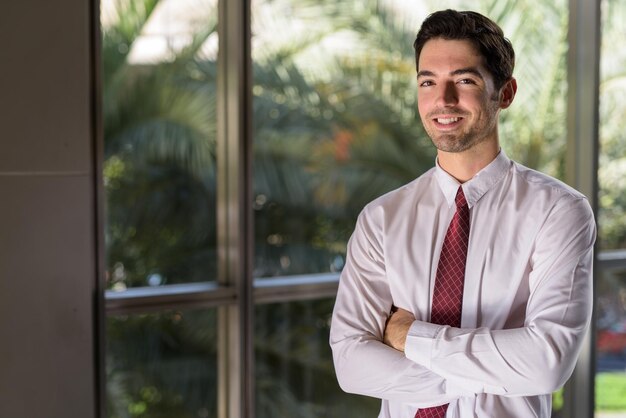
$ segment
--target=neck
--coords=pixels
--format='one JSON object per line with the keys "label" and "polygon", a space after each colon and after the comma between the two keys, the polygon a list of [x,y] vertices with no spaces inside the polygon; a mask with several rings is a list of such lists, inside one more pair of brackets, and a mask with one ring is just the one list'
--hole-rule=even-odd
{"label": "neck", "polygon": [[441,168],[461,183],[463,183],[471,179],[481,170],[494,160],[498,154],[500,149],[498,141],[484,141],[476,145],[465,151],[454,153],[438,150],[438,161]]}

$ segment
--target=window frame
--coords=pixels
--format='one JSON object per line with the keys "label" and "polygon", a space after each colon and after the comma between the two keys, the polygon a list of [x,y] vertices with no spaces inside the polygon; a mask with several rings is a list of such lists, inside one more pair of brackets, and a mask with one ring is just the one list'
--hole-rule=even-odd
{"label": "window frame", "polygon": [[[595,214],[598,208],[598,164],[599,142],[599,90],[600,68],[600,12],[601,0],[569,0],[567,75],[568,85],[567,113],[566,176],[566,182],[587,196]],[[595,312],[592,316],[589,330],[583,342],[583,346],[572,375],[564,387],[563,417],[580,418],[594,416],[595,408]],[[594,307],[596,301],[595,290],[599,269],[597,245],[594,254],[593,290]]]}

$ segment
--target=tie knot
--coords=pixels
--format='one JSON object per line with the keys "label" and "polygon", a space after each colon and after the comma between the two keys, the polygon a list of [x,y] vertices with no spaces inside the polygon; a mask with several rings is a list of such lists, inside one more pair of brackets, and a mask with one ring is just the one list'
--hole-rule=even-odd
{"label": "tie knot", "polygon": [[457,208],[461,208],[468,205],[467,204],[466,199],[464,195],[463,190],[461,186],[459,186],[455,199],[455,203],[457,207]]}

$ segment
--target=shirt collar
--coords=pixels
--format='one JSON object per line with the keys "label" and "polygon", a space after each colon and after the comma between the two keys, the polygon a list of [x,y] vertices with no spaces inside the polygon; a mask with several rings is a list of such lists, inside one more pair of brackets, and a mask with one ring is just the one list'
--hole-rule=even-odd
{"label": "shirt collar", "polygon": [[469,208],[473,207],[487,191],[488,191],[504,177],[511,164],[511,160],[506,156],[505,151],[501,150],[494,160],[476,174],[473,178],[462,184],[440,167],[437,159],[436,162],[436,178],[449,206],[455,205],[455,197],[459,186],[462,186],[465,197]]}

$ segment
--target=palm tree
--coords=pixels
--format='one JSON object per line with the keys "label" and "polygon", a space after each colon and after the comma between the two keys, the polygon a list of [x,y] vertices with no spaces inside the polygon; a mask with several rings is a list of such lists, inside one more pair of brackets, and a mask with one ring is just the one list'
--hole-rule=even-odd
{"label": "palm tree", "polygon": [[210,213],[215,207],[215,142],[216,120],[215,91],[215,61],[197,59],[198,53],[205,40],[216,33],[216,11],[209,15],[203,27],[183,49],[175,52],[172,60],[146,64],[133,63],[128,59],[137,40],[159,4],[158,0],[128,1],[116,1],[116,15],[103,30],[103,58],[105,150],[104,172],[108,214],[107,252],[111,276],[116,266],[123,265],[125,274],[113,279],[127,286],[146,285],[146,278],[153,274],[172,280],[208,280],[215,277],[215,216]]}
{"label": "palm tree", "polygon": [[626,108],[623,103],[624,92],[626,91],[626,54],[620,49],[615,48],[616,40],[624,39],[626,32],[622,23],[626,15],[626,9],[621,2],[611,0],[603,2],[603,40],[601,60],[600,109],[600,136],[601,146],[599,170],[599,182],[600,186],[599,199],[599,238],[600,248],[607,249],[626,249],[626,189],[623,179],[626,174]]}

